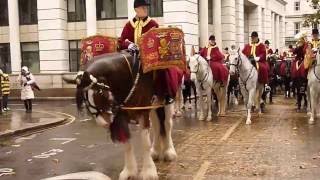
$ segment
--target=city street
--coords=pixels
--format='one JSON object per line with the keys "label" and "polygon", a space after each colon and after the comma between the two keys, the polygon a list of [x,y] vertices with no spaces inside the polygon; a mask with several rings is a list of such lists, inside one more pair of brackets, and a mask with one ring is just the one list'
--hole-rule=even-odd
{"label": "city street", "polygon": [[[211,122],[200,122],[196,119],[197,114],[194,109],[186,111],[183,116],[174,120],[173,140],[178,154],[177,162],[156,162],[160,179],[177,179],[181,180],[194,179],[282,179],[317,179],[320,175],[320,124],[308,125],[306,113],[296,113],[293,99],[288,100],[278,96],[273,105],[268,105],[266,113],[260,118],[254,113],[253,124],[249,126],[244,123],[245,110],[240,106],[229,111],[227,117],[216,118]],[[58,101],[54,102],[36,102],[35,111],[65,113],[75,117],[75,121],[41,132],[21,137],[16,137],[8,141],[1,142],[0,151],[0,180],[36,180],[65,174],[89,171],[100,172],[116,180],[123,167],[123,151],[121,145],[112,143],[109,137],[109,133],[99,127],[88,117],[79,116],[72,101]],[[134,135],[138,130],[137,125],[131,125],[137,150],[139,152],[139,142]],[[12,106],[12,110],[21,109],[19,105]]]}

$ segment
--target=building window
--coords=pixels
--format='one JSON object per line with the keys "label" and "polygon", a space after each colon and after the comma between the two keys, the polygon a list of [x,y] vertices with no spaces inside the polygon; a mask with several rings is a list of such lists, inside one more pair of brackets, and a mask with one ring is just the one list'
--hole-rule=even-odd
{"label": "building window", "polygon": [[7,73],[11,73],[11,66],[10,49],[10,44],[8,43],[3,43],[5,44],[0,44],[0,68],[3,72]]}
{"label": "building window", "polygon": [[149,9],[149,15],[152,17],[162,17],[163,15],[163,0],[150,0],[150,3],[151,5]]}
{"label": "building window", "polygon": [[78,22],[85,21],[86,19],[86,7],[85,0],[68,0],[67,3],[68,21],[69,22]]}
{"label": "building window", "polygon": [[8,26],[9,22],[8,24],[8,0],[0,0],[0,26]]}
{"label": "building window", "polygon": [[69,43],[69,68],[70,72],[75,72],[79,71],[80,64],[81,52],[81,40],[70,40]]}
{"label": "building window", "polygon": [[294,23],[294,33],[297,34],[300,32],[300,23],[298,22],[296,23]]}
{"label": "building window", "polygon": [[37,0],[19,0],[19,19],[20,25],[38,24],[37,13]]}
{"label": "building window", "polygon": [[294,4],[294,10],[296,11],[300,11],[300,1],[295,1]]}
{"label": "building window", "polygon": [[123,3],[126,1],[120,0],[97,0],[96,3],[97,15],[97,19],[99,20],[110,19],[123,18],[127,18],[128,16],[128,10],[127,3]]}
{"label": "building window", "polygon": [[21,50],[22,62],[22,66],[27,66],[33,74],[34,73],[39,73],[40,71],[40,66],[39,51],[39,47],[38,42],[29,42],[25,43],[21,43]]}
{"label": "building window", "polygon": [[208,22],[209,24],[213,24],[213,0],[208,0]]}

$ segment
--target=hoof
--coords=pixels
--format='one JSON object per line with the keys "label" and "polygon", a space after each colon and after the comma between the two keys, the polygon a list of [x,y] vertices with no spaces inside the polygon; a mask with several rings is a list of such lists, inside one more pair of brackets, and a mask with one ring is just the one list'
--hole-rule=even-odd
{"label": "hoof", "polygon": [[125,180],[132,179],[136,179],[137,177],[138,172],[137,169],[133,170],[129,170],[126,168],[123,170],[122,170],[121,174],[120,172],[119,180]]}
{"label": "hoof", "polygon": [[156,161],[160,160],[160,153],[153,148],[151,150],[151,156],[154,161]]}
{"label": "hoof", "polygon": [[143,168],[141,173],[140,175],[140,179],[143,180],[157,180],[159,179],[155,165],[154,167]]}
{"label": "hoof", "polygon": [[248,119],[247,121],[246,119],[246,124],[248,125],[252,124],[252,121]]}
{"label": "hoof", "polygon": [[212,121],[212,117],[208,115],[207,119],[205,120],[209,122]]}
{"label": "hoof", "polygon": [[172,149],[168,149],[164,154],[164,160],[167,161],[171,162],[172,161],[176,160],[177,156],[175,149],[171,148]]}
{"label": "hoof", "polygon": [[308,122],[310,124],[314,124],[314,118],[310,118]]}
{"label": "hoof", "polygon": [[204,121],[204,116],[202,115],[201,114],[198,120],[200,121]]}
{"label": "hoof", "polygon": [[177,117],[181,117],[182,116],[182,112],[180,110],[176,112],[175,115]]}
{"label": "hoof", "polygon": [[225,117],[226,115],[226,113],[221,113],[220,112],[219,117]]}

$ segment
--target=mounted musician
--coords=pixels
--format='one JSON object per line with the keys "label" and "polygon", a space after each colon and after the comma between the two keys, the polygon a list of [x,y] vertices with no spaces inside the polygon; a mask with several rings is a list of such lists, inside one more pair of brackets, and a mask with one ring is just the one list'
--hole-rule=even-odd
{"label": "mounted musician", "polygon": [[[120,50],[128,49],[132,52],[138,51],[138,47],[137,44],[139,39],[143,34],[147,32],[153,28],[158,28],[159,26],[155,20],[148,16],[148,6],[151,6],[147,1],[143,0],[134,0],[134,7],[136,12],[136,16],[131,20],[127,22],[123,29],[119,42]],[[176,94],[178,87],[177,81],[174,80],[180,78],[175,76],[177,69],[175,68],[171,68],[167,69],[156,70],[155,94],[155,99],[159,100],[158,97],[166,97],[164,103],[169,104],[173,103],[174,98]]]}

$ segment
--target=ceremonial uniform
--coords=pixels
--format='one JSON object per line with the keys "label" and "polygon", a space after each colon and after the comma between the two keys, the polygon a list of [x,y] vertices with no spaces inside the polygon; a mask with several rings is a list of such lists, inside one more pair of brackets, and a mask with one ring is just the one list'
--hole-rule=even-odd
{"label": "ceremonial uniform", "polygon": [[304,106],[307,107],[307,101],[306,92],[305,94],[307,87],[307,71],[304,66],[304,63],[303,63],[306,52],[307,46],[308,48],[308,44],[309,43],[305,42],[296,48],[295,48],[294,52],[295,58],[292,63],[291,66],[291,76],[293,80],[294,86],[296,87],[297,93],[297,98],[298,110],[302,109],[301,108],[301,102],[303,98],[304,100]]}
{"label": "ceremonial uniform", "polygon": [[213,75],[213,79],[222,83],[225,85],[227,84],[228,78],[228,70],[224,64],[223,65],[225,57],[216,45],[215,46],[209,45],[208,47],[204,48],[201,49],[200,54],[201,56],[209,61],[210,66],[212,70]]}
{"label": "ceremonial uniform", "polygon": [[[138,39],[140,38],[142,34],[147,32],[151,29],[154,28],[158,28],[159,26],[157,22],[151,18],[149,17],[147,17],[142,20],[137,19],[139,18],[134,18],[128,22],[126,24],[124,27],[119,41],[120,49],[127,49],[130,42],[137,44]],[[128,40],[130,41],[125,41]]]}
{"label": "ceremonial uniform", "polygon": [[259,83],[266,84],[268,83],[269,79],[268,77],[269,67],[266,60],[266,55],[267,49],[266,51],[265,45],[259,42],[260,43],[254,43],[246,44],[242,52],[245,55],[249,58],[253,57],[254,58],[259,57],[258,66],[259,64],[258,73],[258,79]]}
{"label": "ceremonial uniform", "polygon": [[[147,17],[141,20],[137,19],[139,18],[134,18],[128,22],[126,24],[124,28],[123,29],[121,36],[119,40],[120,49],[123,50],[123,49],[127,49],[130,43],[135,43],[136,45],[138,41],[142,34],[147,32],[151,29],[154,28],[158,28],[159,26],[157,22],[149,17]],[[173,98],[176,96],[176,93],[181,83],[182,82],[178,81],[179,78],[183,79],[179,76],[181,75],[182,77],[182,72],[180,74],[177,68],[168,68],[170,69],[157,70],[156,73],[155,86],[154,84],[155,91],[155,95],[162,97]]]}

